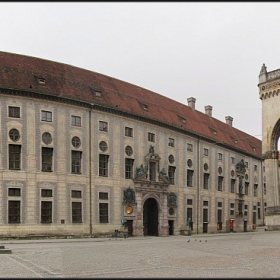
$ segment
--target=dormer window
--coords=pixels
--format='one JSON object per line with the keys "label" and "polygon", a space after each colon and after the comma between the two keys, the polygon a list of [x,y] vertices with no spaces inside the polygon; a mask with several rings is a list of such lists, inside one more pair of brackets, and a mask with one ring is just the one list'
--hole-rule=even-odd
{"label": "dormer window", "polygon": [[148,105],[142,102],[138,102],[141,107],[143,110],[148,111]]}
{"label": "dormer window", "polygon": [[177,115],[180,121],[184,124],[186,124],[186,119],[178,115]]}
{"label": "dormer window", "polygon": [[45,85],[46,84],[46,80],[43,78],[38,78],[38,83],[41,85]]}
{"label": "dormer window", "polygon": [[214,135],[217,135],[217,131],[214,129],[209,127],[209,128]]}

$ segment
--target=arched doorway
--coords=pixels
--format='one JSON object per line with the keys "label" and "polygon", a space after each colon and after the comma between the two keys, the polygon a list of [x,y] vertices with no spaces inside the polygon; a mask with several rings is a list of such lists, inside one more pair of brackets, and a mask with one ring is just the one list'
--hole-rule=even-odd
{"label": "arched doorway", "polygon": [[157,236],[158,236],[158,208],[157,201],[153,198],[148,198],[145,202],[143,208],[143,221],[144,231],[144,235]]}

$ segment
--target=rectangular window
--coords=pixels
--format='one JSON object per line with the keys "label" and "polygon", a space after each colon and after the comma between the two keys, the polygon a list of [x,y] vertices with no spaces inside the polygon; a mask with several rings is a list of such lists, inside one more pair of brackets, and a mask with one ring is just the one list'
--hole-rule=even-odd
{"label": "rectangular window", "polygon": [[187,185],[188,187],[192,187],[193,185],[193,175],[194,171],[193,170],[189,170],[188,168],[187,173]]}
{"label": "rectangular window", "polygon": [[257,171],[257,165],[254,165],[254,171]]}
{"label": "rectangular window", "polygon": [[52,197],[53,195],[52,194],[52,190],[50,189],[42,189],[41,192],[41,197]]}
{"label": "rectangular window", "polygon": [[127,127],[125,127],[125,136],[132,137],[133,137],[133,128]]}
{"label": "rectangular window", "polygon": [[20,201],[8,201],[8,222],[11,223],[20,223]]}
{"label": "rectangular window", "polygon": [[71,151],[71,173],[74,174],[81,174],[81,164],[82,152],[80,151]]}
{"label": "rectangular window", "polygon": [[248,204],[244,205],[244,209],[248,209],[248,205],[246,205]]}
{"label": "rectangular window", "polygon": [[42,109],[41,114],[41,121],[52,122],[52,112],[48,111],[43,111]]}
{"label": "rectangular window", "polygon": [[256,214],[258,213],[254,212],[253,213],[253,222],[255,225],[257,221],[257,217]]}
{"label": "rectangular window", "polygon": [[234,210],[230,210],[230,215],[233,216],[234,214]]}
{"label": "rectangular window", "polygon": [[235,193],[235,188],[236,180],[235,179],[231,179],[231,193]]}
{"label": "rectangular window", "polygon": [[108,200],[108,193],[106,192],[99,192],[99,199],[102,200]]}
{"label": "rectangular window", "polygon": [[234,203],[230,203],[230,208],[234,208],[235,207]]}
{"label": "rectangular window", "polygon": [[218,153],[218,160],[222,160],[222,153]]}
{"label": "rectangular window", "polygon": [[245,195],[249,195],[249,182],[245,182]]}
{"label": "rectangular window", "polygon": [[187,221],[188,221],[190,217],[191,221],[193,221],[193,217],[191,216],[193,216],[192,212],[192,208],[187,208]]}
{"label": "rectangular window", "polygon": [[99,203],[99,222],[102,223],[108,223],[108,203]]}
{"label": "rectangular window", "polygon": [[231,157],[231,163],[234,164],[235,162],[235,158],[233,157]]}
{"label": "rectangular window", "polygon": [[50,201],[41,201],[41,223],[52,223],[52,202]]}
{"label": "rectangular window", "polygon": [[204,156],[208,156],[209,150],[206,148],[204,148]]}
{"label": "rectangular window", "polygon": [[21,196],[21,189],[19,188],[9,188],[8,191],[8,196]]}
{"label": "rectangular window", "polygon": [[217,219],[218,223],[222,223],[222,209],[218,209],[217,214]]}
{"label": "rectangular window", "polygon": [[258,210],[258,219],[261,219],[261,209],[260,208],[256,209]]}
{"label": "rectangular window", "polygon": [[52,170],[53,154],[53,148],[50,148],[42,147],[42,171],[45,172],[51,172]]}
{"label": "rectangular window", "polygon": [[77,116],[71,116],[71,124],[72,126],[76,126],[81,127],[81,117]]}
{"label": "rectangular window", "polygon": [[222,207],[222,202],[218,202],[217,205],[218,207]]}
{"label": "rectangular window", "polygon": [[99,121],[99,131],[108,132],[108,123],[103,121]]}
{"label": "rectangular window", "polygon": [[174,181],[175,175],[175,171],[176,167],[172,166],[168,166],[168,175],[170,183],[173,185],[175,184],[175,179]]}
{"label": "rectangular window", "polygon": [[14,118],[20,118],[20,107],[9,106],[8,111],[8,116]]}
{"label": "rectangular window", "polygon": [[258,196],[258,185],[256,184],[254,184],[254,195],[255,197]]}
{"label": "rectangular window", "polygon": [[209,187],[209,180],[210,174],[206,173],[204,173],[203,187],[204,189],[208,189]]}
{"label": "rectangular window", "polygon": [[105,155],[101,154],[99,156],[99,176],[109,177],[108,176],[108,163],[109,155]]}
{"label": "rectangular window", "polygon": [[208,222],[208,209],[203,209],[203,222]]}
{"label": "rectangular window", "polygon": [[153,142],[155,142],[155,134],[154,133],[150,133],[149,131],[148,136],[148,141]]}
{"label": "rectangular window", "polygon": [[193,200],[191,199],[187,199],[187,205],[193,205]]}
{"label": "rectangular window", "polygon": [[9,169],[12,170],[20,170],[21,160],[21,145],[14,145],[10,144],[9,147]]}
{"label": "rectangular window", "polygon": [[175,147],[175,139],[171,138],[169,138],[168,146]]}
{"label": "rectangular window", "polygon": [[203,201],[203,206],[208,206],[208,201]]}
{"label": "rectangular window", "polygon": [[245,165],[247,169],[248,167],[248,162],[246,160]]}
{"label": "rectangular window", "polygon": [[126,158],[125,159],[125,179],[133,179],[133,167],[134,159]]}
{"label": "rectangular window", "polygon": [[149,177],[150,181],[156,181],[156,162],[149,162]]}
{"label": "rectangular window", "polygon": [[244,216],[247,216],[248,214],[248,212],[246,211],[244,211]]}
{"label": "rectangular window", "polygon": [[265,196],[266,194],[266,183],[264,183],[263,188],[263,192]]}
{"label": "rectangular window", "polygon": [[82,192],[77,190],[72,190],[71,193],[71,197],[74,198],[82,198]]}
{"label": "rectangular window", "polygon": [[189,143],[187,143],[187,151],[193,152],[193,145]]}
{"label": "rectangular window", "polygon": [[82,223],[82,203],[80,202],[72,202],[72,223]]}
{"label": "rectangular window", "polygon": [[218,191],[222,191],[223,189],[223,177],[222,176],[218,176]]}

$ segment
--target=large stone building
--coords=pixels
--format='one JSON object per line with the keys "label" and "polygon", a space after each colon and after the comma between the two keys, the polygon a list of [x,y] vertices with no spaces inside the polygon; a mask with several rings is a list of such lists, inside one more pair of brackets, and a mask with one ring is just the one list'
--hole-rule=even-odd
{"label": "large stone building", "polygon": [[111,234],[120,229],[123,222],[133,236],[147,235],[165,236],[182,234],[189,220],[194,233],[208,233],[252,230],[255,226],[264,224],[265,191],[263,181],[263,166],[261,158],[261,141],[234,127],[232,117],[226,116],[224,122],[212,117],[212,105],[205,106],[205,113],[195,109],[196,98],[188,97],[186,105],[132,84],[97,73],[64,64],[22,55],[0,52],[0,90],[1,122],[0,163],[0,236],[35,235],[39,234],[54,235],[90,235]]}
{"label": "large stone building", "polygon": [[262,150],[264,161],[266,168],[266,178],[265,183],[267,187],[267,208],[265,222],[267,230],[280,230],[280,191],[279,158],[278,146],[279,148],[280,124],[280,115],[279,111],[280,105],[280,69],[267,72],[267,67],[263,63],[259,77],[259,96],[262,101]]}

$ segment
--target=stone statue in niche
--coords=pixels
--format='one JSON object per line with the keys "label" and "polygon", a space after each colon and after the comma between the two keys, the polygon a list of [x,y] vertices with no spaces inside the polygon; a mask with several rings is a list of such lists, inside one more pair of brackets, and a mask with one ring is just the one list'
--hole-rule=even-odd
{"label": "stone statue in niche", "polygon": [[244,173],[246,172],[246,166],[243,159],[241,159],[241,161],[237,163],[236,168],[237,171]]}
{"label": "stone statue in niche", "polygon": [[141,165],[141,166],[136,168],[136,174],[135,178],[138,178],[145,174],[147,171],[147,167],[142,164]]}
{"label": "stone statue in niche", "polygon": [[129,187],[130,188],[128,188],[125,190],[124,191],[123,202],[126,203],[135,203],[135,194],[134,190]]}
{"label": "stone statue in niche", "polygon": [[154,154],[154,147],[151,145],[150,144],[149,153]]}
{"label": "stone statue in niche", "polygon": [[164,168],[162,168],[162,170],[158,173],[163,176],[168,180],[169,180],[169,178]]}
{"label": "stone statue in niche", "polygon": [[168,206],[177,206],[177,197],[175,193],[173,192],[172,192],[168,194]]}

